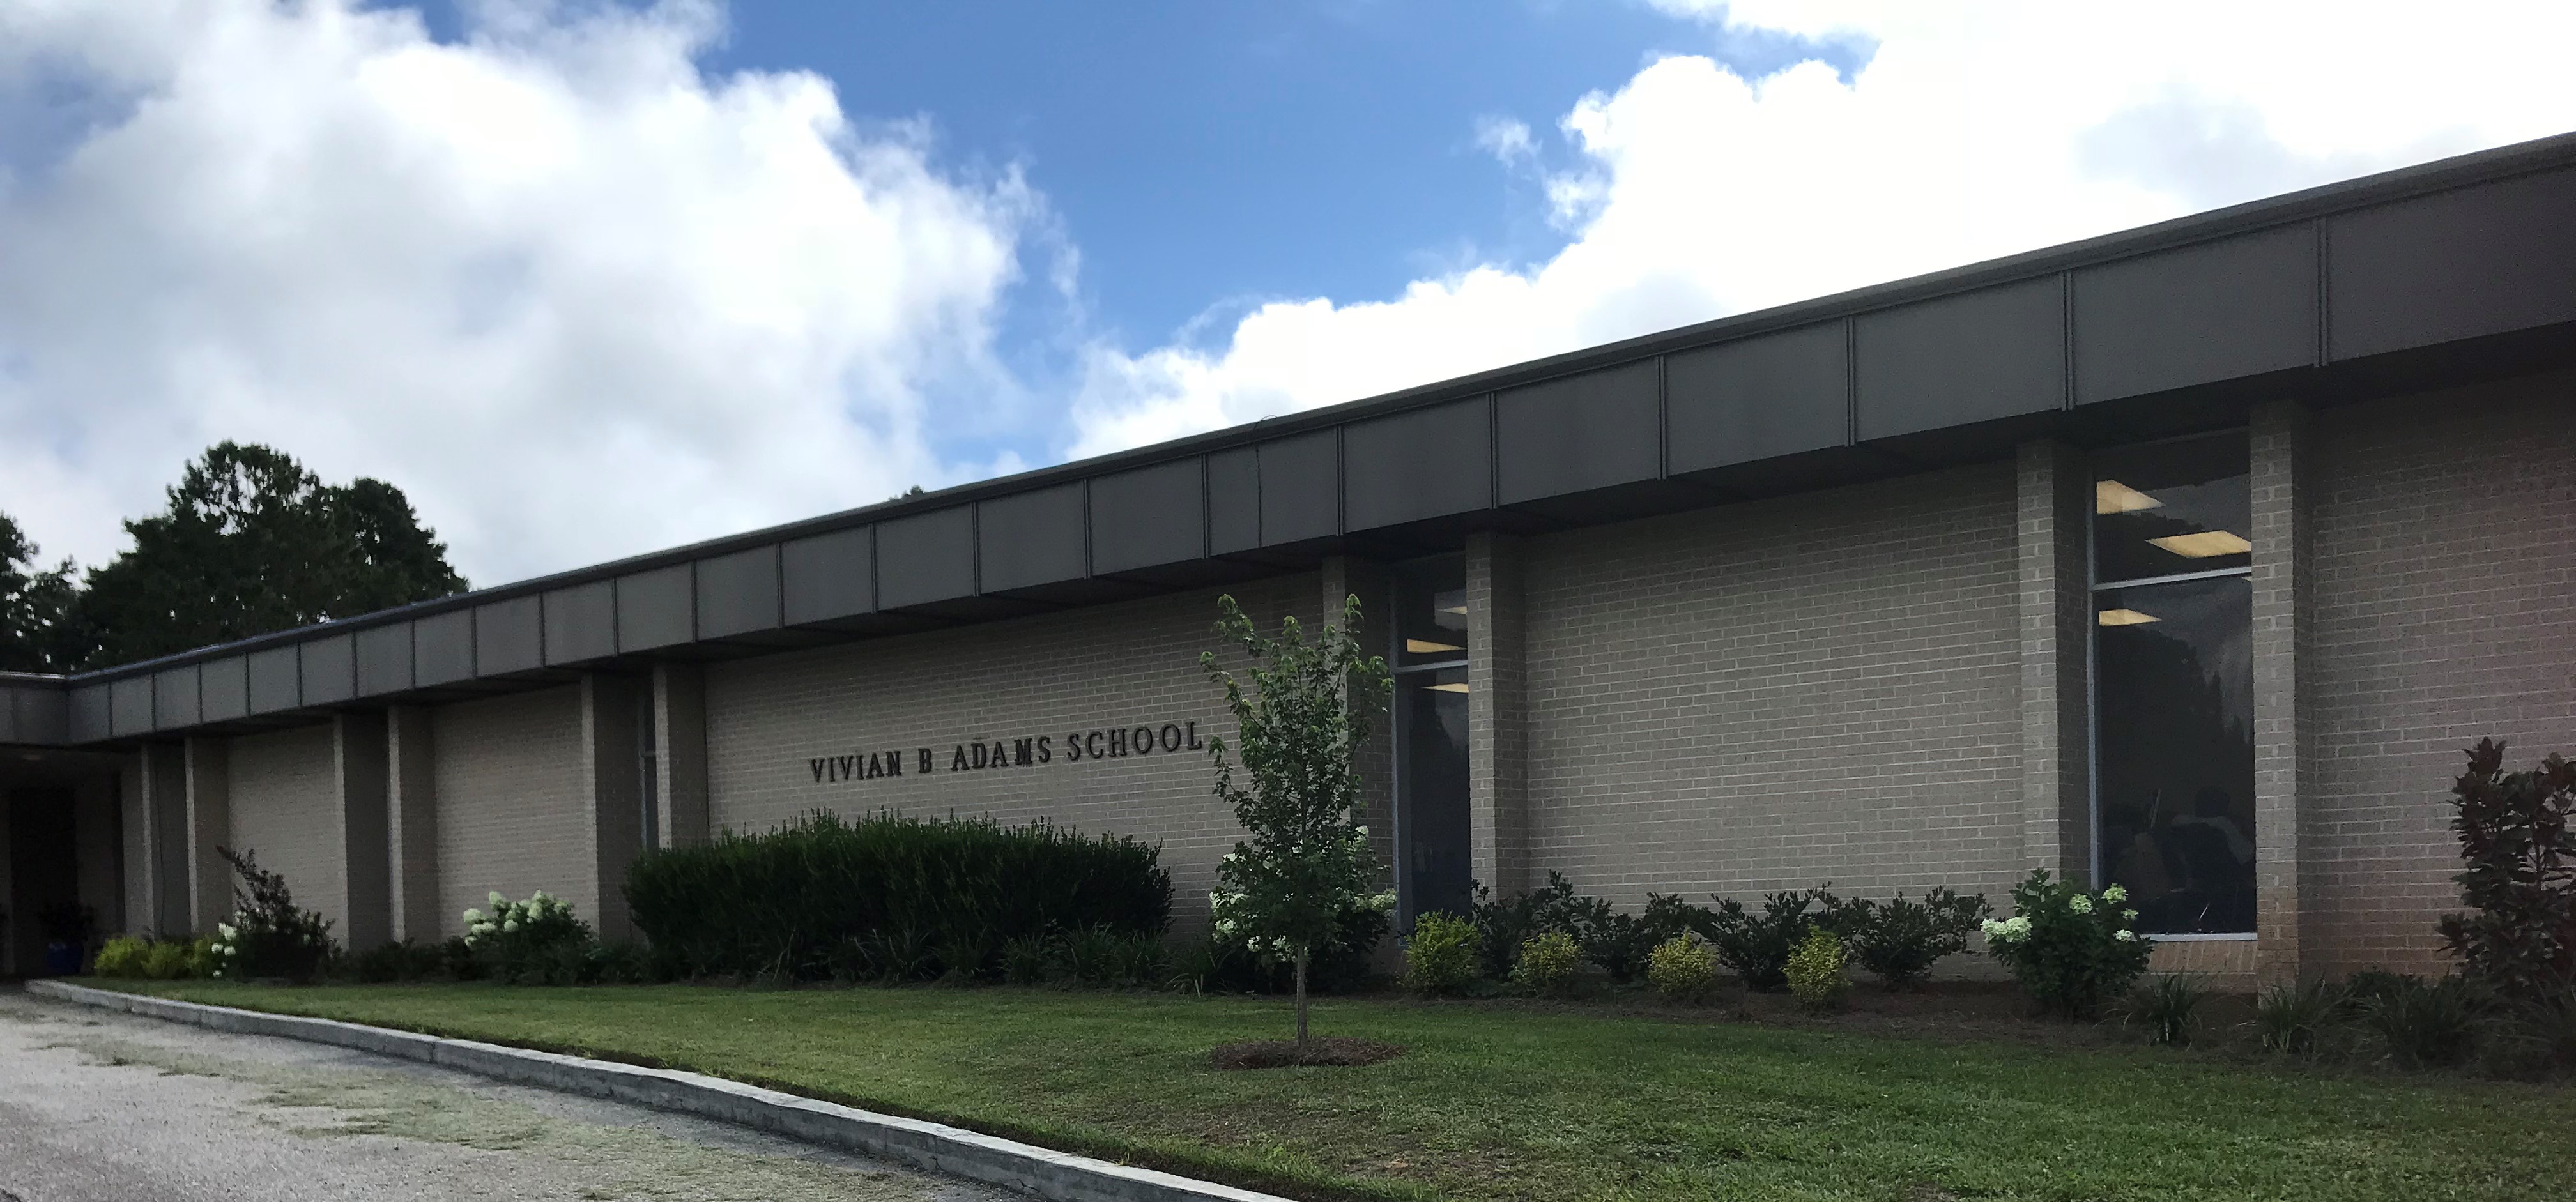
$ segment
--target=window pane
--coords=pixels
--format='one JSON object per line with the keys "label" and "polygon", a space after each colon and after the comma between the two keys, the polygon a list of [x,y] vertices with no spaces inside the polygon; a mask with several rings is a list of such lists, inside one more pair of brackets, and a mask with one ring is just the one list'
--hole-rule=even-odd
{"label": "window pane", "polygon": [[2171,933],[2236,933],[2253,931],[2255,866],[2249,580],[2240,576],[2096,592],[2100,863],[2107,880],[2127,887],[2143,931]]}
{"label": "window pane", "polygon": [[1398,679],[1396,700],[1401,754],[1398,833],[1403,869],[1403,922],[1424,911],[1440,910],[1463,915],[1469,911],[1472,872],[1468,796],[1468,680],[1463,668],[1403,674]]}
{"label": "window pane", "polygon": [[2114,582],[2248,565],[2251,527],[2246,438],[2241,431],[2223,435],[2100,453],[2093,458],[2095,581]]}
{"label": "window pane", "polygon": [[1467,614],[1463,557],[1451,556],[1404,565],[1398,569],[1396,583],[1397,623],[1397,665],[1464,660],[1467,656]]}

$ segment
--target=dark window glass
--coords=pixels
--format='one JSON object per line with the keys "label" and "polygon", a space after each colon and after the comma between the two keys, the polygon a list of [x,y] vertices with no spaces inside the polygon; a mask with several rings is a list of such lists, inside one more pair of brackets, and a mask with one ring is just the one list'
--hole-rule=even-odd
{"label": "dark window glass", "polygon": [[1463,557],[1451,556],[1405,565],[1397,573],[1396,664],[1403,665],[1465,660],[1468,654],[1468,629]]}
{"label": "dark window glass", "polygon": [[2112,582],[2247,566],[2251,531],[2246,439],[2242,432],[2107,452],[2094,456],[2094,518],[2095,581]]}
{"label": "dark window glass", "polygon": [[1407,925],[1416,914],[1437,910],[1463,915],[1468,912],[1472,882],[1468,796],[1468,680],[1463,667],[1401,674],[1396,683],[1397,736],[1399,740],[1398,852],[1402,865],[1403,920]]}
{"label": "dark window glass", "polygon": [[2255,865],[2249,579],[2232,576],[2095,591],[2099,765],[2100,864],[2107,881],[2126,887],[2143,931],[2166,933],[2246,933],[2255,929]]}

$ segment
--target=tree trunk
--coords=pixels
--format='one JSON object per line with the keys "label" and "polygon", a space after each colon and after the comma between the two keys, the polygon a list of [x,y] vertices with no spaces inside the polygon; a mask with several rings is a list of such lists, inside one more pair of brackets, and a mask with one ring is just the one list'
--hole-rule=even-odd
{"label": "tree trunk", "polygon": [[1307,973],[1309,955],[1301,949],[1295,960],[1296,1045],[1301,1060],[1307,1055],[1310,1047],[1308,1019]]}

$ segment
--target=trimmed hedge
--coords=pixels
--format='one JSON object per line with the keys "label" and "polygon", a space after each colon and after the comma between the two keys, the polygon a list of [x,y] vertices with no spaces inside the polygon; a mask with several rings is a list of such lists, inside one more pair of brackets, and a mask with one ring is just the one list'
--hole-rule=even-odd
{"label": "trimmed hedge", "polygon": [[658,950],[693,974],[792,979],[905,979],[990,977],[999,971],[1002,949],[1011,942],[1095,930],[1159,938],[1170,924],[1171,884],[1156,847],[1125,838],[1089,837],[1041,823],[1007,828],[986,819],[920,819],[883,813],[853,822],[827,811],[818,811],[763,835],[726,834],[704,846],[647,851],[629,869],[624,890],[636,924]]}

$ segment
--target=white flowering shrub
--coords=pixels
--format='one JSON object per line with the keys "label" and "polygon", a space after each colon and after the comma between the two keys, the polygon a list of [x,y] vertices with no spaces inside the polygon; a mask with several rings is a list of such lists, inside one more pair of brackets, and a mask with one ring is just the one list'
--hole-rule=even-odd
{"label": "white flowering shrub", "polygon": [[497,890],[488,894],[489,911],[479,908],[464,910],[465,944],[493,977],[505,981],[575,983],[595,942],[591,928],[576,917],[571,904],[539,890],[524,901],[513,902]]}
{"label": "white flowering shrub", "polygon": [[2016,913],[2009,919],[1983,921],[1987,950],[2012,972],[2023,988],[2045,1011],[2071,1018],[2096,1017],[2105,1001],[2126,996],[2148,965],[2152,941],[2136,932],[2137,911],[2126,907],[2127,893],[2117,884],[2095,895],[2040,869],[2012,890]]}
{"label": "white flowering shrub", "polygon": [[236,854],[219,846],[218,851],[242,880],[235,888],[236,909],[227,922],[218,924],[217,936],[207,949],[203,962],[210,977],[235,980],[282,979],[305,982],[317,976],[336,950],[329,934],[330,922],[316,913],[298,908],[282,875],[257,867],[253,851]]}

